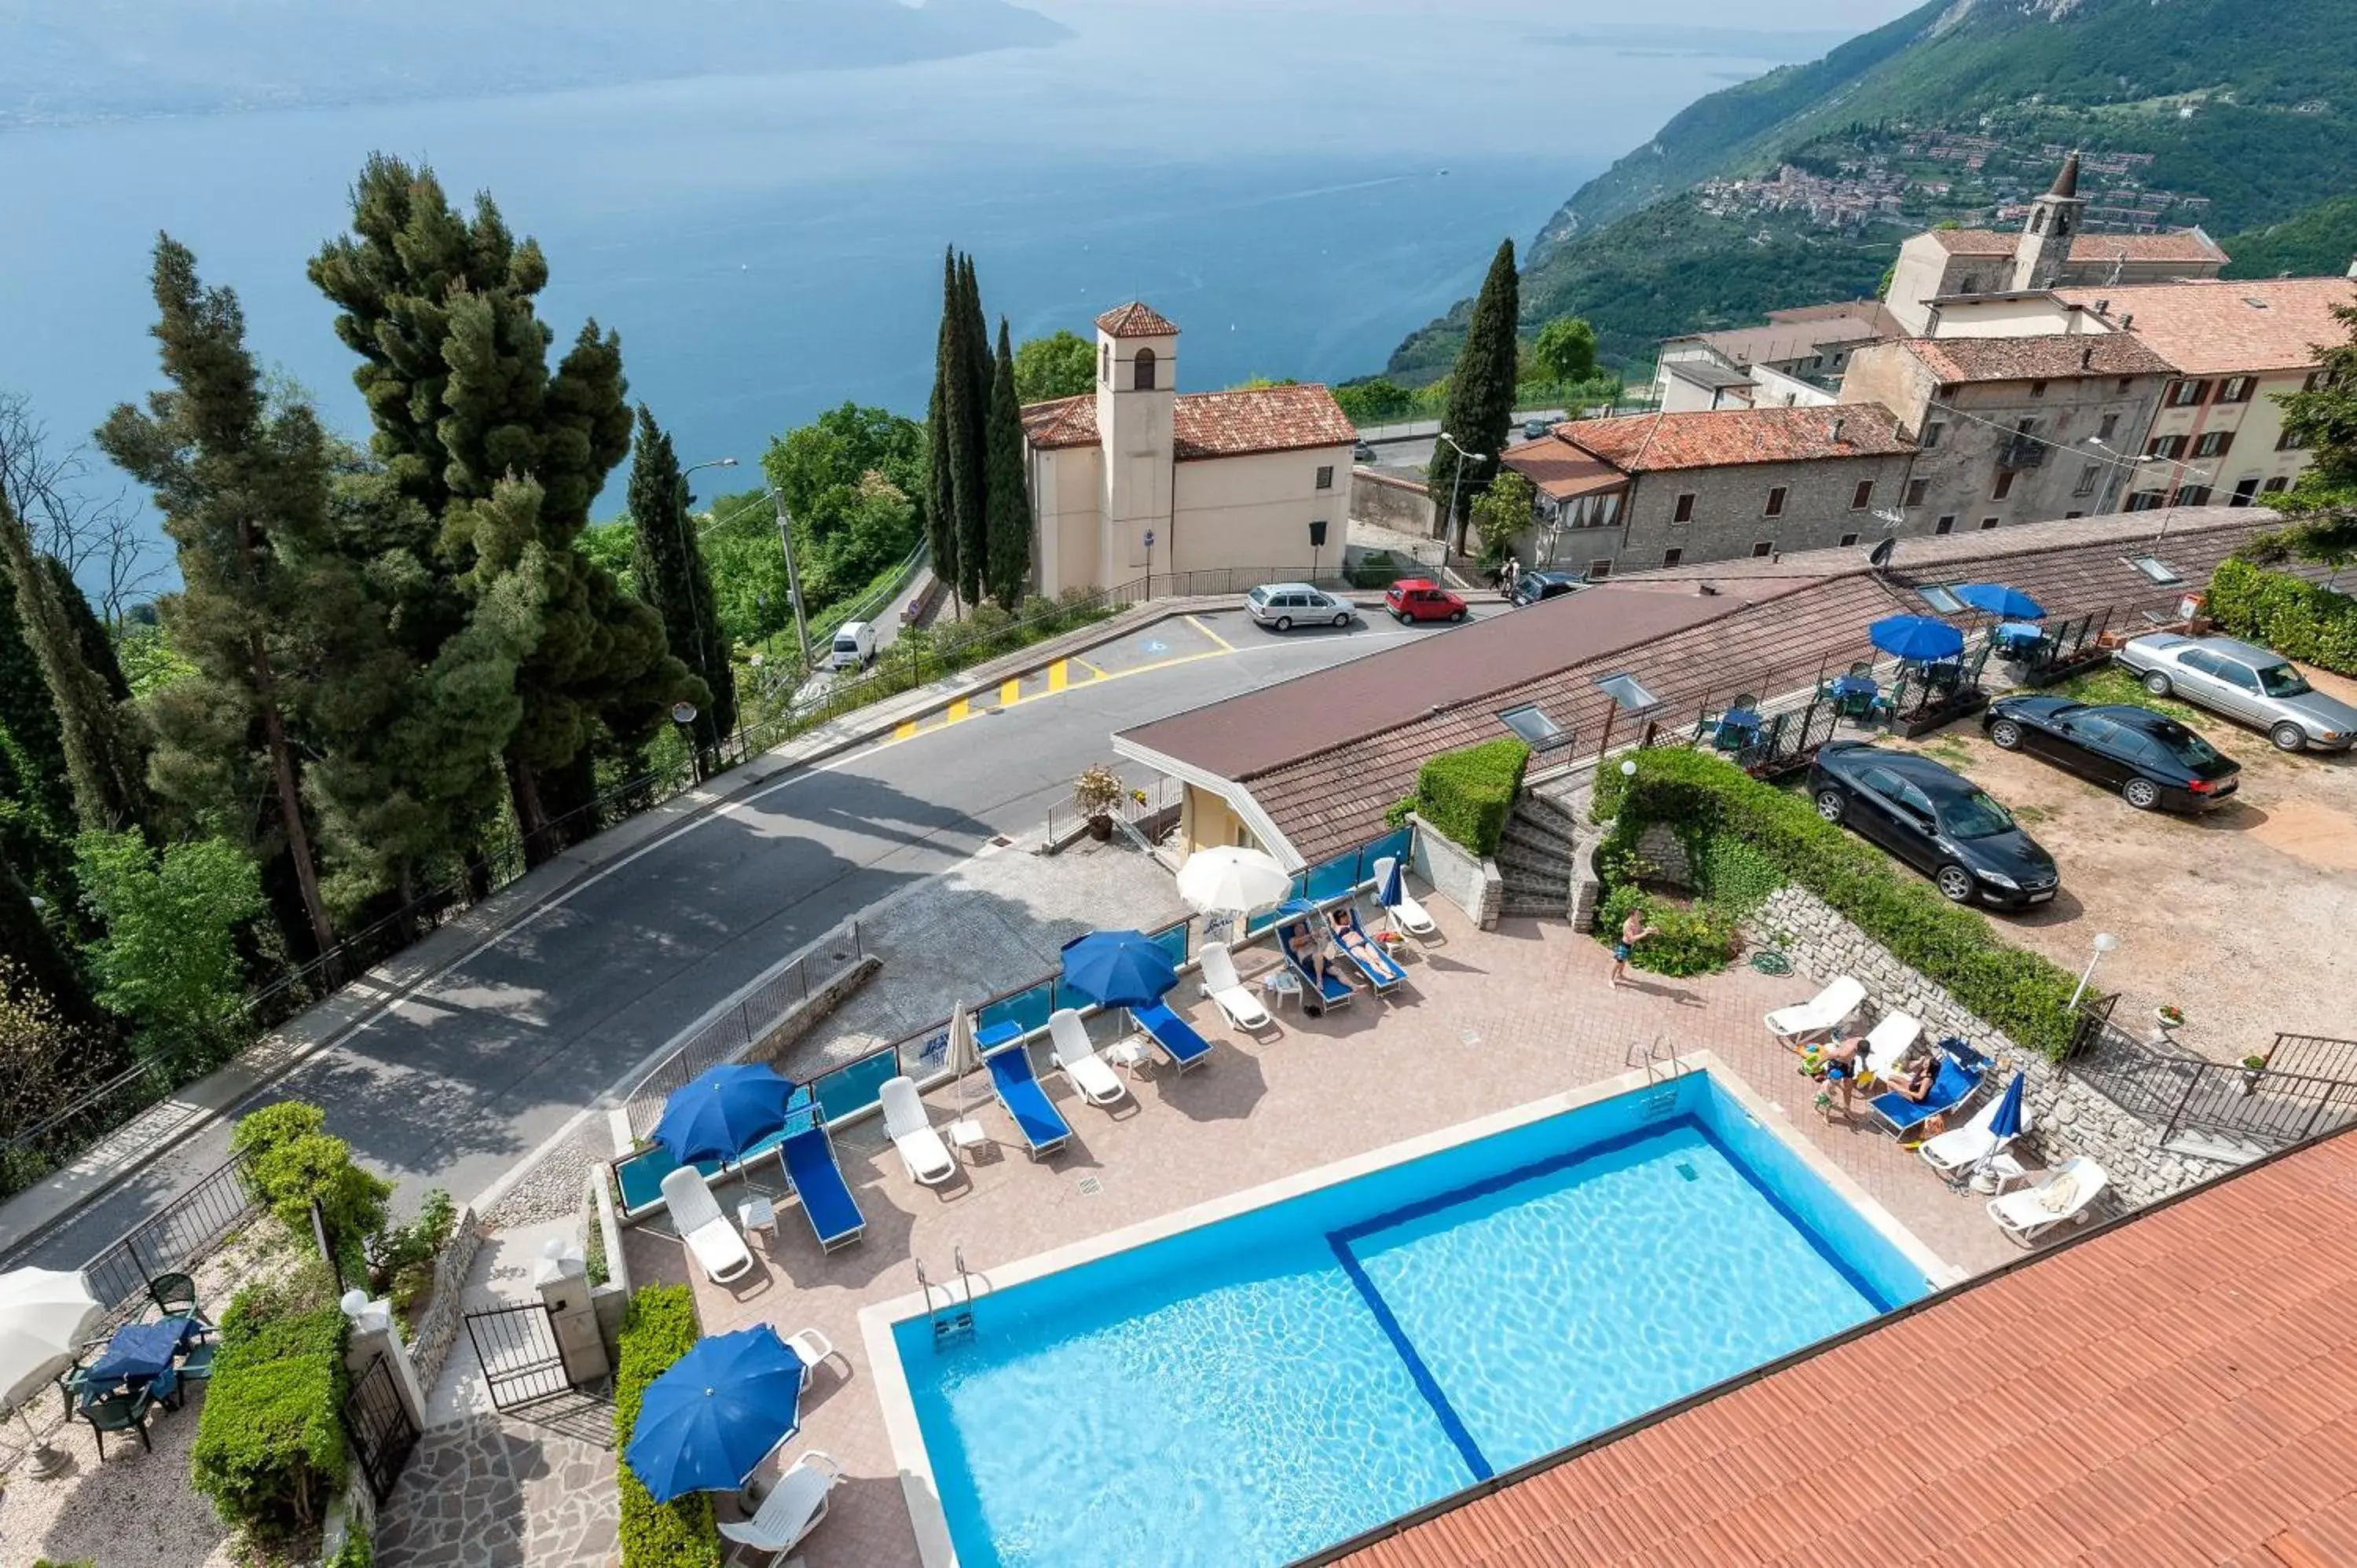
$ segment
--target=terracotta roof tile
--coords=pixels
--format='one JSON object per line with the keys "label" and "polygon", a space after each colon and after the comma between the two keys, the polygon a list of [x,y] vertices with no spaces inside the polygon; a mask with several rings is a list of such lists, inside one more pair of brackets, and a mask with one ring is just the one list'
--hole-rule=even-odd
{"label": "terracotta roof tile", "polygon": [[2140,324],[2137,333],[2053,334],[2022,338],[1910,338],[1903,346],[1943,382],[1953,383],[2172,374],[2177,368],[2146,341]]}
{"label": "terracotta roof tile", "polygon": [[1115,338],[1177,335],[1179,329],[1164,317],[1141,302],[1132,302],[1109,310],[1097,317],[1095,324],[1101,331]]}
{"label": "terracotta roof tile", "polygon": [[2345,342],[2351,328],[2333,315],[2333,307],[2357,305],[2357,284],[2346,278],[2304,278],[2259,281],[2212,280],[2112,287],[2083,287],[2056,291],[2066,302],[2091,306],[2104,304],[2113,322],[2133,317],[2133,333],[2187,374],[2200,376],[2310,368],[2319,362],[2318,347]]}
{"label": "terracotta roof tile", "polygon": [[1554,435],[1631,474],[1740,464],[1812,461],[1829,458],[1887,456],[1914,450],[1893,414],[1878,404],[1861,403],[1815,408],[1789,407],[1651,414],[1572,422],[1556,427]]}
{"label": "terracotta roof tile", "polygon": [[1501,456],[1504,466],[1524,475],[1541,492],[1563,500],[1626,486],[1629,476],[1597,456],[1567,442],[1549,436],[1507,448]]}
{"label": "terracotta roof tile", "polygon": [[[1189,461],[1324,446],[1347,446],[1356,440],[1356,429],[1323,385],[1294,385],[1178,395],[1173,409],[1175,458]],[[1024,406],[1021,413],[1026,434],[1034,447],[1042,450],[1095,446],[1100,440],[1093,393]]]}
{"label": "terracotta roof tile", "polygon": [[[1594,1568],[1650,1563],[1930,1565],[2138,1564],[2138,1568],[2306,1567],[2357,1561],[2357,1489],[2347,1459],[2357,1436],[2357,1354],[2346,1338],[2315,1344],[2259,1292],[2219,1289],[2203,1305],[2225,1344],[2278,1348],[2300,1363],[2284,1380],[2321,1426],[2301,1431],[2248,1422],[2248,1402],[2188,1382],[2153,1392],[2183,1345],[2169,1332],[2188,1288],[2174,1263],[2222,1265],[2300,1303],[2357,1296],[2357,1250],[2315,1242],[2357,1230],[2357,1130],[2242,1171],[1792,1359],[1763,1377],[1571,1451],[1563,1460],[1340,1559],[1354,1565],[1446,1563],[1453,1568]],[[1770,1444],[1778,1455],[1870,1455],[1871,1486],[1836,1487],[1797,1461],[1777,1473],[1719,1466],[1698,1486],[1690,1474],[1670,1477],[1685,1507],[1633,1506],[1662,1494],[1661,1471],[1622,1462],[1629,1454],[1706,1450],[1763,1409],[1781,1412]],[[1949,1466],[1935,1473],[1902,1438],[1925,1427],[1921,1402],[1889,1397],[1891,1367],[1942,1368],[1935,1449]],[[1975,1382],[1999,1369],[2025,1390],[2014,1399],[1989,1399]],[[2115,1397],[2143,1378],[2148,1398]],[[2002,1322],[2002,1344],[1975,1343]]]}
{"label": "terracotta roof tile", "polygon": [[[2229,260],[2225,252],[2199,228],[2155,234],[2083,233],[2073,241],[2069,260],[2075,265],[2091,265],[2111,261],[2219,265]],[[2017,254],[2019,235],[1986,230],[1934,230],[1927,231],[1950,254],[1981,257],[2003,257]]]}
{"label": "terracotta roof tile", "polygon": [[1020,412],[1026,435],[1034,448],[1053,449],[1097,445],[1099,438],[1095,416],[1095,398],[1091,393],[1024,406]]}
{"label": "terracotta roof tile", "polygon": [[2018,251],[2018,236],[1986,230],[1935,229],[1927,231],[1932,239],[1950,254],[1978,256],[2011,256]]}

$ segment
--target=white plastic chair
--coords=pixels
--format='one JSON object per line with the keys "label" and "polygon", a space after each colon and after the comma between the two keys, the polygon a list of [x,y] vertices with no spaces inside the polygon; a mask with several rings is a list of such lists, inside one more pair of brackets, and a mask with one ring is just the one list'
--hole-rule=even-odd
{"label": "white plastic chair", "polygon": [[750,1271],[755,1261],[742,1238],[725,1215],[699,1173],[691,1166],[680,1166],[665,1176],[661,1184],[665,1207],[678,1233],[710,1279],[716,1283],[726,1283]]}
{"label": "white plastic chair", "polygon": [[957,1167],[953,1155],[932,1126],[912,1079],[905,1075],[886,1080],[878,1090],[887,1133],[911,1178],[924,1185],[940,1185],[954,1177]]}
{"label": "white plastic chair", "polygon": [[[1403,882],[1398,903],[1389,908],[1389,912],[1395,929],[1421,938],[1438,932],[1437,924],[1422,907],[1406,890]],[[1389,881],[1394,857],[1383,857],[1373,863],[1372,871],[1375,886],[1379,890]]]}
{"label": "white plastic chair", "polygon": [[1910,1015],[1894,1009],[1879,1020],[1867,1036],[1864,1053],[1866,1069],[1878,1079],[1886,1078],[1895,1071],[1901,1061],[1915,1046],[1922,1032],[1922,1024]]}
{"label": "white plastic chair", "polygon": [[731,1542],[768,1554],[772,1560],[804,1541],[825,1518],[830,1492],[845,1477],[839,1462],[817,1450],[805,1451],[783,1474],[751,1519],[741,1523],[718,1522],[718,1531]]}
{"label": "white plastic chair", "polygon": [[1117,1071],[1097,1055],[1086,1034],[1084,1023],[1076,1010],[1066,1008],[1054,1011],[1049,1020],[1052,1058],[1077,1091],[1092,1103],[1103,1106],[1117,1103],[1129,1094]]}
{"label": "white plastic chair", "polygon": [[1863,983],[1846,974],[1835,978],[1809,1001],[1771,1011],[1764,1018],[1769,1032],[1789,1044],[1799,1045],[1813,1035],[1829,1034],[1838,1028],[1865,999],[1867,993]]}
{"label": "white plastic chair", "polygon": [[2084,1156],[2073,1156],[2033,1185],[1991,1198],[1986,1206],[1990,1218],[2008,1236],[2027,1247],[2048,1231],[2066,1222],[2085,1222],[2093,1203],[2107,1185],[2108,1176],[2095,1162]]}
{"label": "white plastic chair", "polygon": [[1223,942],[1206,942],[1200,953],[1201,993],[1213,1002],[1234,1027],[1252,1033],[1271,1026],[1275,1020],[1270,1013],[1242,983],[1229,948]]}
{"label": "white plastic chair", "polygon": [[786,1337],[783,1342],[803,1365],[807,1372],[815,1372],[819,1366],[836,1353],[831,1340],[821,1331],[813,1327],[804,1329]]}
{"label": "white plastic chair", "polygon": [[[1995,1094],[1967,1122],[1938,1134],[1921,1144],[1920,1153],[1925,1161],[1950,1184],[1962,1184],[1980,1164],[2004,1151],[2014,1138],[1996,1136],[1988,1130],[2006,1096]],[[2022,1131],[2029,1131],[2029,1119],[2026,1110],[2022,1119]]]}

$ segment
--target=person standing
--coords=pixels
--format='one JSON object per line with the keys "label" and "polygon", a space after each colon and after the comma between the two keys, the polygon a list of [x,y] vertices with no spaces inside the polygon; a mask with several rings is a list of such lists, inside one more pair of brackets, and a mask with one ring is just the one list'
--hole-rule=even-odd
{"label": "person standing", "polygon": [[1614,960],[1610,983],[1617,987],[1628,983],[1627,967],[1636,946],[1643,940],[1659,934],[1658,929],[1647,923],[1642,905],[1629,910],[1620,927],[1620,939],[1614,947]]}

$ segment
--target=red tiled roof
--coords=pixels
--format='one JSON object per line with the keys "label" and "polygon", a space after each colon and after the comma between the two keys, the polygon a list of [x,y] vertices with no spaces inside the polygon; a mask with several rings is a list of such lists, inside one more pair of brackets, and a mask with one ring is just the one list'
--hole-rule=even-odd
{"label": "red tiled roof", "polygon": [[2019,338],[1908,338],[1905,346],[1943,382],[1953,383],[2174,374],[2176,368],[2143,340],[2141,333],[2054,334]]}
{"label": "red tiled roof", "polygon": [[1177,335],[1179,329],[1164,317],[1141,302],[1132,302],[1105,312],[1097,318],[1095,323],[1101,331],[1114,338]]}
{"label": "red tiled roof", "polygon": [[2335,306],[2357,306],[2357,284],[2346,278],[2322,277],[2255,281],[2208,280],[2111,287],[2084,287],[2057,291],[2066,302],[2093,307],[2101,303],[2115,323],[2133,317],[2132,332],[2189,375],[2206,376],[2311,368],[2319,362],[2317,349],[2346,341],[2351,328],[2332,314]]}
{"label": "red tiled roof", "polygon": [[1040,450],[1098,445],[1099,437],[1095,418],[1095,399],[1092,393],[1025,405],[1020,413],[1026,435],[1032,446]]}
{"label": "red tiled roof", "polygon": [[1704,1564],[2212,1565],[2287,1568],[2357,1561],[2357,1132],[2345,1133],[2216,1181],[1791,1359],[1770,1371],[1580,1446],[1567,1458],[1341,1557],[1355,1568],[1603,1568],[1616,1564]]}
{"label": "red tiled roof", "polygon": [[[1179,395],[1174,402],[1175,460],[1190,461],[1317,447],[1351,446],[1356,439],[1356,429],[1324,386],[1313,383]],[[1093,446],[1100,440],[1093,393],[1027,406],[1021,411],[1025,431],[1035,449]]]}
{"label": "red tiled roof", "polygon": [[1503,465],[1528,478],[1541,492],[1562,500],[1609,490],[1627,484],[1627,474],[1568,442],[1549,436],[1507,448],[1501,456]]}
{"label": "red tiled roof", "polygon": [[2018,236],[1986,230],[1935,229],[1926,231],[1933,241],[1951,254],[1980,256],[2008,256],[2017,252]]}
{"label": "red tiled roof", "polygon": [[[2171,263],[2222,264],[2230,258],[2199,228],[2163,233],[2145,234],[2083,233],[2073,240],[2069,259],[2072,263],[2083,265],[2122,260],[2133,263]],[[1987,257],[2011,256],[2017,252],[2019,235],[1984,230],[1934,230],[1926,231],[1951,254]]]}
{"label": "red tiled roof", "polygon": [[1787,407],[1652,414],[1572,422],[1556,427],[1555,435],[1630,474],[1742,464],[1791,462],[1901,455],[1914,449],[1892,413],[1879,404],[1865,403],[1820,407]]}

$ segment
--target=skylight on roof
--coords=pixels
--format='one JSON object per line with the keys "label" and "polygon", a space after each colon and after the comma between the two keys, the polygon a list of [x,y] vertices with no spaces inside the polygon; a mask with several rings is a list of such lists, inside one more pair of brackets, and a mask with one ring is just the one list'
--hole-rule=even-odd
{"label": "skylight on roof", "polygon": [[2156,585],[2167,586],[2181,585],[2185,580],[2176,570],[2156,555],[2144,554],[2126,558],[2126,564],[2146,576]]}
{"label": "skylight on roof", "polygon": [[1622,673],[1601,679],[1597,683],[1624,712],[1638,713],[1658,706],[1660,700],[1648,691],[1634,674]]}
{"label": "skylight on roof", "polygon": [[1917,588],[1918,594],[1935,613],[1944,615],[1962,613],[1965,607],[1945,585],[1934,585]]}
{"label": "skylight on roof", "polygon": [[1570,734],[1556,724],[1535,704],[1523,704],[1500,713],[1498,716],[1506,726],[1536,750],[1544,751],[1568,745],[1571,739]]}

